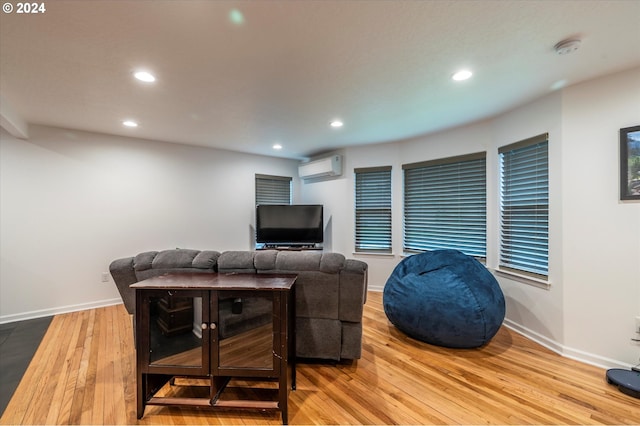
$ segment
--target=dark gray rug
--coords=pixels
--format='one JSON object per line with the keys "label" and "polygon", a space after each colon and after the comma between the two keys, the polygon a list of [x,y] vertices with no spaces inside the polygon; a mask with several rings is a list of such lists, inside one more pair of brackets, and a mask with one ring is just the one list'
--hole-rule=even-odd
{"label": "dark gray rug", "polygon": [[15,322],[4,324],[0,324],[0,416],[2,415],[35,353],[43,337],[46,332],[53,317],[46,317],[42,318]]}

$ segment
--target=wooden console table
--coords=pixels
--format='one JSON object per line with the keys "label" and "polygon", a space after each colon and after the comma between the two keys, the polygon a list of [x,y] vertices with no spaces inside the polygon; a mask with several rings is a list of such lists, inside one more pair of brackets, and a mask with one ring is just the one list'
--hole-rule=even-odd
{"label": "wooden console table", "polygon": [[[136,292],[137,417],[143,418],[146,405],[174,405],[218,409],[243,409],[276,410],[281,412],[283,425],[288,423],[288,391],[295,388],[295,275],[281,274],[218,274],[174,273],[151,278],[132,285]],[[166,333],[167,305],[172,306],[181,305],[193,305],[193,327],[186,327],[183,332]]]}

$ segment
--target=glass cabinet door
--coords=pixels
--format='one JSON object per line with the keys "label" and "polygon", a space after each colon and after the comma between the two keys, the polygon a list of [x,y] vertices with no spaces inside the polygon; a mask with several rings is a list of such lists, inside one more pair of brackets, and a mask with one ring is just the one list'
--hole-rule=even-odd
{"label": "glass cabinet door", "polygon": [[[209,357],[204,356],[204,351],[208,349],[208,322],[203,320],[203,314],[208,318],[208,304],[202,304],[207,297],[200,292],[179,291],[151,293],[145,300],[146,308],[149,314],[148,329],[148,344],[149,366],[154,367],[162,366],[196,368],[209,368],[204,364]],[[203,312],[205,305],[207,309]]]}
{"label": "glass cabinet door", "polygon": [[[219,291],[217,295],[217,302],[213,296],[211,302],[216,304],[218,313],[217,330],[217,339],[218,353],[217,366],[221,369],[235,369],[274,370],[274,321],[273,317],[274,306],[272,293],[264,292],[251,292],[249,296],[247,292]],[[215,344],[212,350],[216,351]]]}

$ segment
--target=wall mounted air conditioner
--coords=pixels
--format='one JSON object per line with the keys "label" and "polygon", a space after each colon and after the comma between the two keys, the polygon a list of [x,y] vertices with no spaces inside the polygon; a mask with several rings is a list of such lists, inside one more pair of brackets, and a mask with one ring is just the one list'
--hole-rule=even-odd
{"label": "wall mounted air conditioner", "polygon": [[298,169],[300,178],[305,179],[311,179],[323,177],[340,176],[342,173],[342,155],[334,155],[332,156],[300,164]]}

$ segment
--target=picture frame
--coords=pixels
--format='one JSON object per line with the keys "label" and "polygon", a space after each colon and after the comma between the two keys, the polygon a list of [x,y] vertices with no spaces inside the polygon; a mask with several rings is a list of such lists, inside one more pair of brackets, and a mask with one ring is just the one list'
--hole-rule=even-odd
{"label": "picture frame", "polygon": [[640,200],[640,125],[620,129],[620,200]]}

